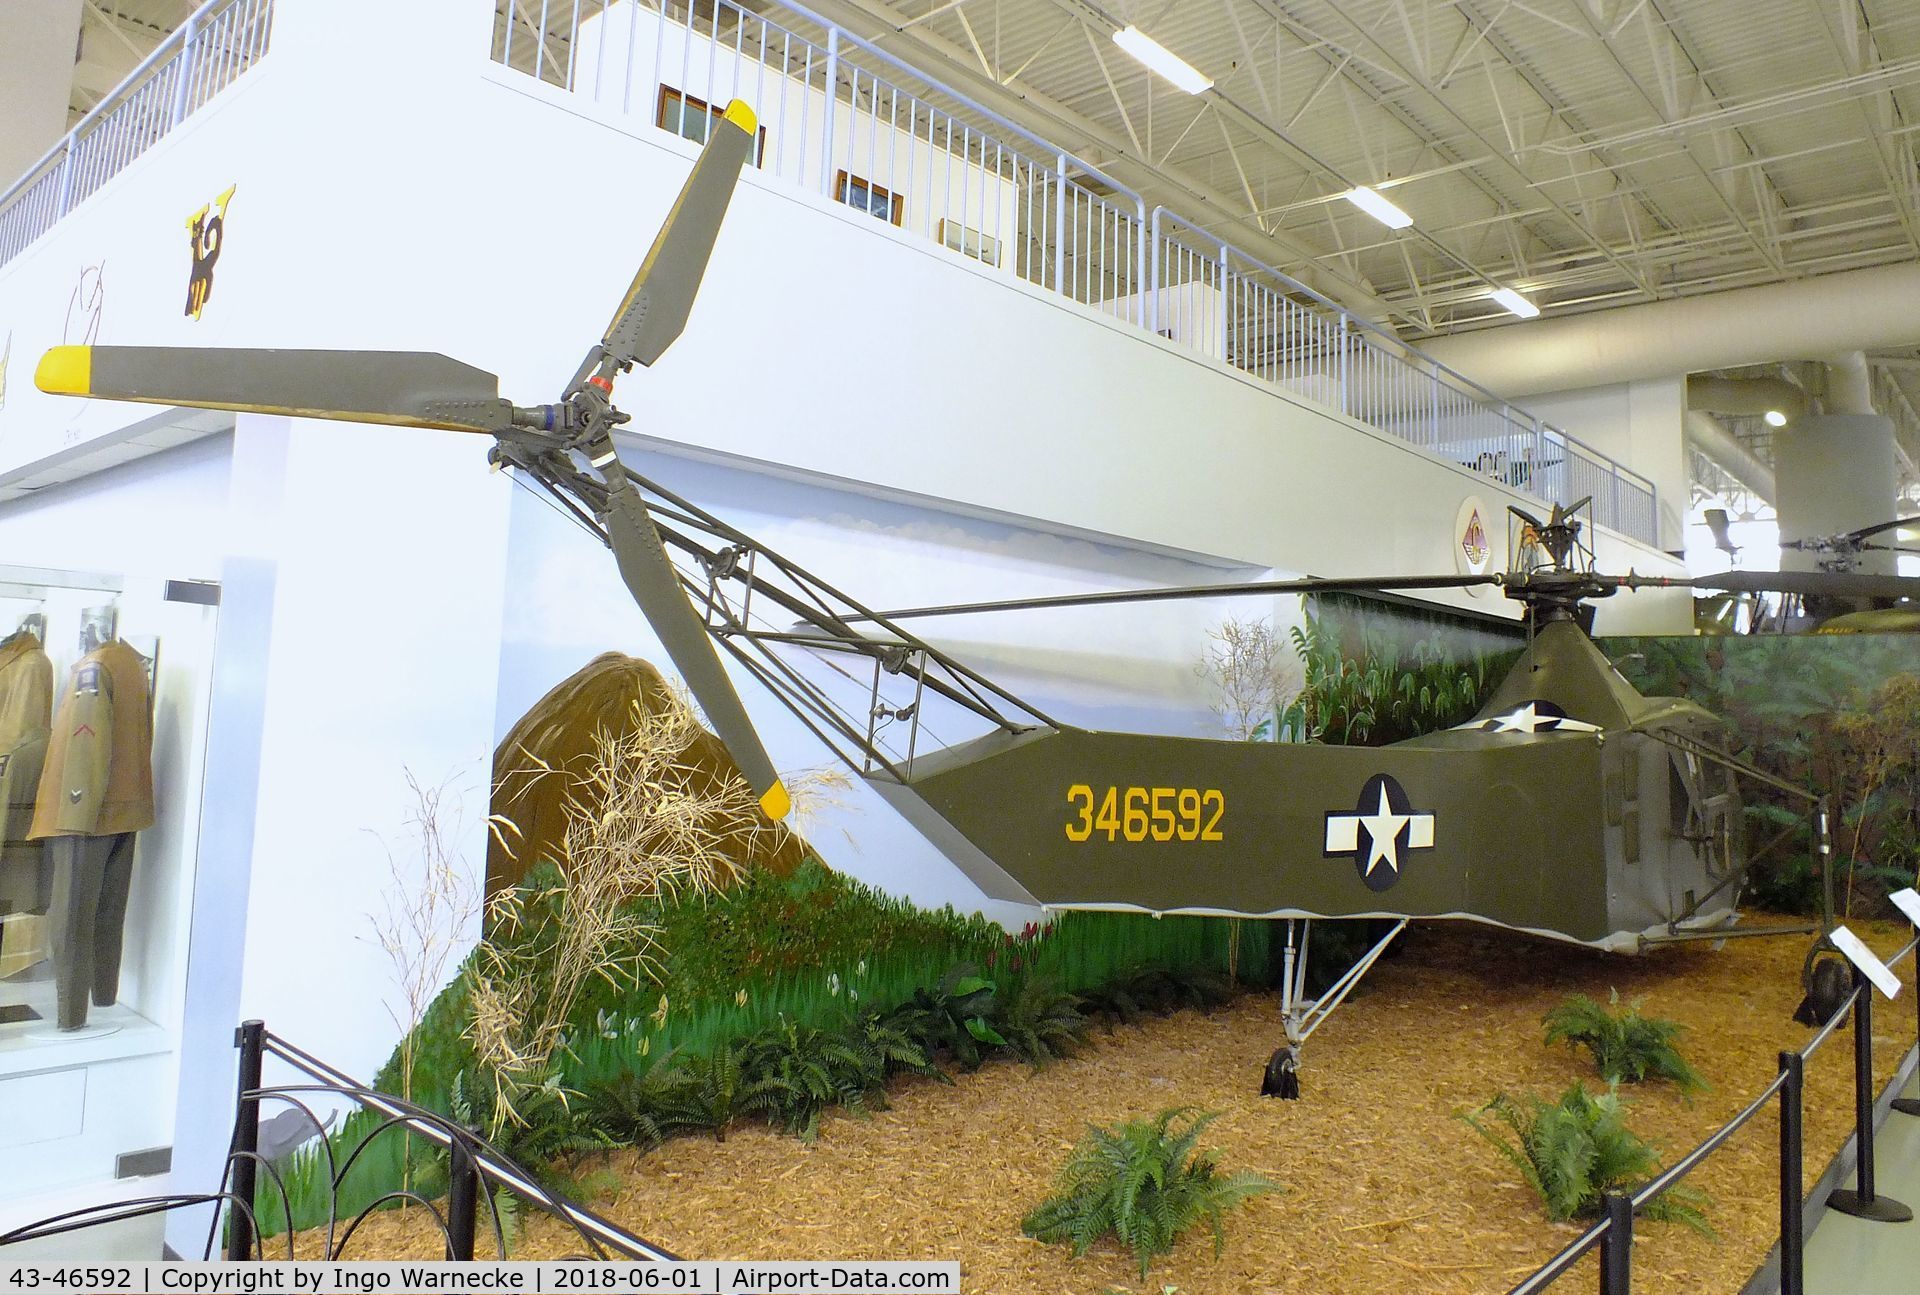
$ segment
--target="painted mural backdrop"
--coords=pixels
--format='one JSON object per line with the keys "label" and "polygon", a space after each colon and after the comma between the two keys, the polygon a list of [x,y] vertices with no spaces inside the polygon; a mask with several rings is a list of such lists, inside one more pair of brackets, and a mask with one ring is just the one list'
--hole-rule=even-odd
{"label": "painted mural backdrop", "polygon": [[[1920,635],[1857,635],[1611,638],[1598,641],[1616,667],[1642,692],[1687,695],[1730,721],[1739,755],[1789,783],[1828,791],[1836,803],[1835,850],[1840,870],[1837,902],[1847,911],[1872,915],[1890,890],[1914,884],[1920,863]],[[1788,795],[1748,787],[1749,842],[1755,856],[1753,903],[1798,912],[1812,911],[1819,895],[1809,864],[1809,839],[1803,813]]]}
{"label": "painted mural backdrop", "polygon": [[[1906,633],[1802,636],[1609,637],[1595,640],[1615,666],[1641,693],[1688,697],[1730,721],[1735,754],[1782,780],[1830,795],[1835,807],[1836,906],[1843,916],[1891,915],[1884,896],[1920,878],[1920,637]],[[1304,670],[1303,690],[1281,717],[1281,733],[1294,739],[1377,746],[1447,726],[1470,713],[1511,663],[1524,635],[1519,630],[1412,604],[1365,597],[1324,596],[1311,599],[1306,629],[1294,633],[1292,646]],[[1755,861],[1747,903],[1799,914],[1817,912],[1821,888],[1810,863],[1811,839],[1804,799],[1746,781],[1749,856]]]}

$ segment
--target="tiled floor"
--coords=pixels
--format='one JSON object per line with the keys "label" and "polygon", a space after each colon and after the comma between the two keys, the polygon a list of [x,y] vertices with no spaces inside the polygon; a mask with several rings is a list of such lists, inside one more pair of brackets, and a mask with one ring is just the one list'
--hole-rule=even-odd
{"label": "tiled floor", "polygon": [[[1909,1295],[1920,1289],[1920,1220],[1897,1224],[1864,1221],[1828,1209],[1806,1245],[1806,1290],[1812,1295]],[[1891,1198],[1920,1211],[1920,1117],[1890,1112],[1875,1141],[1876,1196]],[[1920,1075],[1906,1084],[1905,1096],[1920,1096]],[[1855,1179],[1850,1174],[1843,1185],[1851,1187]]]}

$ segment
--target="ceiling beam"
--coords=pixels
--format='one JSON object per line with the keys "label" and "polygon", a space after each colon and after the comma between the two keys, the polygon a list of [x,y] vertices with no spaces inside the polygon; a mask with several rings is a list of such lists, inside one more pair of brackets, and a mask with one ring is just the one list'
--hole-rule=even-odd
{"label": "ceiling beam", "polygon": [[[1580,5],[1575,8],[1593,38],[1597,40],[1621,76],[1645,105],[1664,126],[1677,116],[1677,86],[1678,66],[1668,63],[1677,83],[1669,88],[1669,103],[1663,106],[1644,85],[1613,44],[1609,35]],[[1744,216],[1685,139],[1681,139],[1679,154],[1707,187],[1716,201],[1746,233],[1747,241],[1775,273],[1784,279],[1790,275],[1778,251],[1753,232]],[[1693,61],[1665,18],[1643,17],[1651,46],[1657,50],[1657,42],[1663,38],[1671,40],[1675,49],[1692,65]],[[1695,67],[1695,75],[1709,99],[1718,99]],[[1750,156],[1754,152],[1741,138]]]}
{"label": "ceiling beam", "polygon": [[[1823,31],[1844,75],[1857,75],[1881,64],[1872,30],[1851,0],[1841,5],[1831,5],[1819,0],[1813,0]],[[1908,193],[1903,193],[1894,164],[1888,159],[1883,142],[1887,137],[1886,132],[1895,122],[1876,122],[1863,97],[1851,97],[1853,103],[1866,129],[1866,141],[1911,246],[1920,255],[1920,239]],[[1850,51],[1832,25],[1830,10],[1839,12],[1851,29],[1856,49]],[[1885,91],[1888,115],[1897,119],[1899,106],[1890,87]]]}
{"label": "ceiling beam", "polygon": [[[1533,177],[1479,128],[1453,108],[1440,91],[1383,44],[1376,35],[1337,6],[1330,8],[1350,34],[1347,40],[1335,43],[1292,14],[1279,0],[1252,0],[1298,35],[1328,49],[1351,48],[1357,43],[1365,45],[1369,59],[1398,79],[1419,90],[1479,146],[1483,153],[1503,163],[1529,190],[1534,188]],[[1551,194],[1535,190],[1585,244],[1605,259],[1649,300],[1658,296],[1657,287],[1647,277],[1643,269],[1613,252],[1595,230]],[[1363,81],[1358,84],[1390,113],[1396,109]],[[1562,109],[1530,78],[1527,84],[1557,112]],[[1455,6],[1464,21],[1473,22],[1464,0]],[[1490,44],[1498,39],[1489,29],[1485,35]],[[1513,206],[1500,197],[1497,206]],[[1553,247],[1552,240],[1541,238],[1543,245]]]}

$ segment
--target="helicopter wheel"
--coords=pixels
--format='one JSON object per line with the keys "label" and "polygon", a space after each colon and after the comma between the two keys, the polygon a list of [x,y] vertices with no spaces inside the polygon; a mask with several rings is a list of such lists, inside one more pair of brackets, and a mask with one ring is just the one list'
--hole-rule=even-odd
{"label": "helicopter wheel", "polygon": [[1300,1096],[1298,1076],[1298,1053],[1292,1045],[1284,1045],[1274,1052],[1267,1065],[1261,1088],[1261,1095],[1288,1100],[1297,1100]]}
{"label": "helicopter wheel", "polygon": [[1817,944],[1809,953],[1802,977],[1805,996],[1794,1012],[1793,1019],[1800,1024],[1817,1027],[1827,1024],[1843,1006],[1852,988],[1852,977],[1844,958]]}

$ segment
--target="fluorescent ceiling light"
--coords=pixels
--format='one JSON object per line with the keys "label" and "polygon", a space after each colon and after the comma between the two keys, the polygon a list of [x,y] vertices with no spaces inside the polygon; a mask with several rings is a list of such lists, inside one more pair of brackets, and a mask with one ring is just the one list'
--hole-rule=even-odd
{"label": "fluorescent ceiling light", "polygon": [[1763,418],[1766,424],[1771,427],[1778,428],[1785,426],[1788,420],[1786,414],[1778,410],[1770,409],[1764,412]]}
{"label": "fluorescent ceiling light", "polygon": [[1134,26],[1130,25],[1113,33],[1113,41],[1138,61],[1189,94],[1199,94],[1212,87],[1212,80]]}
{"label": "fluorescent ceiling light", "polygon": [[1341,195],[1349,202],[1388,227],[1396,230],[1408,227],[1413,223],[1413,217],[1370,187],[1359,186]]}
{"label": "fluorescent ceiling light", "polygon": [[1516,291],[1509,288],[1499,288],[1491,294],[1492,298],[1512,314],[1524,319],[1536,318],[1541,313],[1540,308]]}

